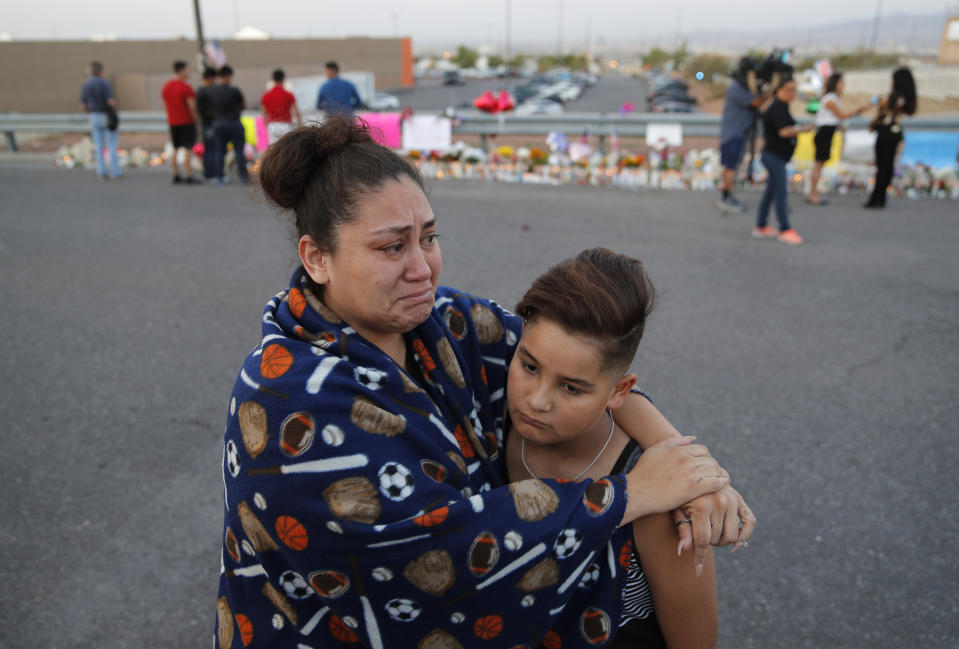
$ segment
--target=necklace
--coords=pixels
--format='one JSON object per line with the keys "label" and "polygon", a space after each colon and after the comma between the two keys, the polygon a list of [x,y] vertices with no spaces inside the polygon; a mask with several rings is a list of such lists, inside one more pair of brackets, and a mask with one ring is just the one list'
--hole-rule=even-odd
{"label": "necklace", "polygon": [[[609,409],[605,409],[610,419],[611,425],[608,437],[600,451],[590,463],[577,475],[570,480],[574,481],[578,481],[600,458],[604,453],[608,446],[612,438],[615,427],[615,422]],[[539,478],[533,473],[528,464],[525,455],[525,438],[521,438],[521,460],[523,465],[526,470],[535,480]]]}

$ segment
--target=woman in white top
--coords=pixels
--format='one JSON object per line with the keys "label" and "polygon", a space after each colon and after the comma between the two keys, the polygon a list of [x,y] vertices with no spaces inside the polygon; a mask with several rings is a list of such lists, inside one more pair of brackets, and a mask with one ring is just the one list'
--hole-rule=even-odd
{"label": "woman in white top", "polygon": [[828,203],[818,194],[818,183],[823,165],[829,159],[834,133],[844,119],[861,113],[868,108],[868,104],[852,111],[844,112],[840,107],[840,100],[844,87],[844,81],[841,73],[836,72],[828,78],[815,120],[816,132],[814,139],[816,153],[815,160],[811,175],[811,189],[805,202],[815,205],[822,205]]}

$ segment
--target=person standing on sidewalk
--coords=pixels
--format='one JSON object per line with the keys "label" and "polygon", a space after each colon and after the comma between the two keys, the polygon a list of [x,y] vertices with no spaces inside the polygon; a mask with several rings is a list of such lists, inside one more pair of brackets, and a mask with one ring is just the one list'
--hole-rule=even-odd
{"label": "person standing on sidewalk", "polygon": [[244,128],[240,119],[242,111],[245,107],[245,100],[241,91],[232,84],[233,69],[226,64],[219,71],[219,84],[210,87],[209,91],[212,97],[211,108],[213,120],[215,147],[214,174],[220,185],[228,183],[224,169],[227,144],[232,142],[235,161],[241,182],[245,185],[249,179],[244,148],[246,140]]}
{"label": "person standing on sidewalk", "polygon": [[90,126],[94,149],[94,157],[98,178],[104,182],[108,177],[104,157],[104,148],[108,147],[110,158],[110,177],[116,179],[123,177],[118,163],[117,140],[117,129],[108,129],[107,118],[108,106],[116,110],[116,103],[110,83],[103,76],[103,64],[97,60],[90,63],[91,77],[82,85],[80,100],[82,110],[90,114]]}
{"label": "person standing on sidewalk", "polygon": [[[163,86],[162,95],[165,104],[173,149],[171,161],[173,175],[172,184],[195,184],[192,174],[191,160],[193,147],[196,141],[196,125],[199,121],[197,115],[194,90],[187,81],[189,77],[189,70],[186,62],[178,60],[173,63],[174,78],[170,80]],[[178,164],[178,154],[180,149],[184,149],[184,176],[181,176]]]}
{"label": "person standing on sidewalk", "polygon": [[212,108],[212,98],[209,89],[215,85],[217,76],[216,70],[211,67],[204,68],[202,85],[196,90],[196,105],[199,118],[204,150],[202,155],[204,180],[208,183],[214,182],[216,178],[214,161],[216,152]]}
{"label": "person standing on sidewalk", "polygon": [[[791,226],[788,219],[787,197],[788,187],[786,166],[795,152],[797,133],[812,131],[814,124],[797,125],[789,111],[789,102],[795,98],[797,91],[797,83],[790,77],[784,77],[775,91],[775,99],[763,115],[764,147],[761,156],[761,161],[768,171],[767,181],[759,206],[756,225],[751,233],[754,238],[777,238],[780,242],[793,245],[801,244],[804,240]],[[780,227],[778,231],[767,224],[770,207],[774,203]]]}

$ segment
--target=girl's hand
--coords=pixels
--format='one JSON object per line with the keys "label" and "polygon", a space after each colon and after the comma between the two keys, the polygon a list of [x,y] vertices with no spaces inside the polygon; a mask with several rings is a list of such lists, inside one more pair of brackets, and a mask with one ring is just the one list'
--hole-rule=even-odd
{"label": "girl's hand", "polygon": [[673,517],[680,539],[677,549],[678,554],[691,547],[693,548],[693,561],[697,574],[701,574],[708,547],[734,544],[733,551],[739,548],[751,535],[758,521],[737,491],[728,485],[713,493],[699,497],[673,512]]}

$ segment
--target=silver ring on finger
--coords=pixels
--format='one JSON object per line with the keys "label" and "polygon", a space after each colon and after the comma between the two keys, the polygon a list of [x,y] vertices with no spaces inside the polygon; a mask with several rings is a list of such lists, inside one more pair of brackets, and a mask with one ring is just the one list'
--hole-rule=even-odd
{"label": "silver ring on finger", "polygon": [[678,527],[684,524],[691,524],[691,519],[688,517],[684,517],[675,523],[676,527]]}

